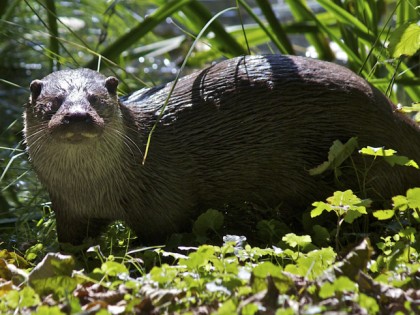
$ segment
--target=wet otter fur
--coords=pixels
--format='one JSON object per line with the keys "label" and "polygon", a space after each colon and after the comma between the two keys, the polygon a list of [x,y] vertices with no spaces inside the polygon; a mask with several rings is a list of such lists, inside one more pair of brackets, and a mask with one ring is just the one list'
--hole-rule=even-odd
{"label": "wet otter fur", "polygon": [[[162,87],[142,90],[121,98],[117,96],[118,80],[87,69],[57,71],[31,83],[31,96],[24,113],[24,135],[30,160],[41,182],[48,190],[56,216],[59,242],[81,243],[86,236],[97,236],[109,222],[119,219],[125,221],[145,244],[161,242],[171,233],[188,229],[193,219],[208,208],[248,201],[270,207],[302,211],[315,200],[322,200],[335,190],[343,187],[359,192],[361,187],[355,176],[342,176],[342,187],[321,176],[310,176],[308,170],[327,160],[328,151],[334,140],[346,141],[356,136],[360,145],[383,146],[397,150],[401,154],[420,161],[420,137],[418,126],[398,111],[386,97],[348,69],[331,63],[293,56],[268,55],[264,56],[245,56],[227,60],[185,77],[178,82],[153,135],[146,163],[142,165],[148,134],[155,123],[171,87],[171,83]],[[413,168],[391,167],[378,161],[368,174],[368,195],[386,199],[420,183],[419,172]],[[354,160],[362,165],[364,161],[356,156]]]}

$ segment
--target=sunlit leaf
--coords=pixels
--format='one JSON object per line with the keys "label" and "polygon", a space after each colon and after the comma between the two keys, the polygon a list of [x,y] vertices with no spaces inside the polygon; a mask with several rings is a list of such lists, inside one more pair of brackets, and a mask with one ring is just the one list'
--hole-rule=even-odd
{"label": "sunlit leaf", "polygon": [[38,293],[42,295],[51,294],[59,298],[65,297],[68,292],[74,291],[77,285],[77,281],[75,278],[68,276],[50,276],[52,277],[37,279],[31,281],[31,285],[36,291]]}
{"label": "sunlit leaf", "polygon": [[376,299],[365,294],[361,293],[359,293],[359,302],[361,307],[365,309],[366,309],[368,314],[378,314],[379,312],[379,306]]}
{"label": "sunlit leaf", "polygon": [[420,209],[420,188],[412,188],[407,191],[407,196],[408,206],[411,208],[416,209]]}
{"label": "sunlit leaf", "polygon": [[304,246],[312,241],[310,236],[308,235],[299,236],[293,233],[288,233],[290,234],[287,234],[281,239],[285,242],[290,246],[294,248],[295,247],[297,246],[302,247]]}
{"label": "sunlit leaf", "polygon": [[[61,311],[59,306],[52,306],[44,305],[40,305],[35,312],[32,312],[32,315],[64,315],[67,314]],[[98,314],[97,312],[96,314]]]}
{"label": "sunlit leaf", "polygon": [[315,202],[311,205],[315,207],[311,212],[311,217],[315,217],[321,215],[323,211],[328,211],[328,212],[332,210],[332,206],[329,204],[322,202]]}
{"label": "sunlit leaf", "polygon": [[405,23],[392,32],[389,40],[389,44],[388,49],[392,57],[398,58],[404,55],[407,56],[411,56],[415,54],[420,48],[420,26],[416,23]]}
{"label": "sunlit leaf", "polygon": [[395,211],[393,210],[378,210],[373,212],[373,216],[377,218],[379,220],[387,220],[393,217],[395,213]]}
{"label": "sunlit leaf", "polygon": [[161,284],[170,283],[175,279],[178,274],[177,270],[165,264],[160,267],[156,266],[151,269],[150,274],[152,280],[157,282]]}
{"label": "sunlit leaf", "polygon": [[344,291],[352,292],[357,290],[357,285],[352,281],[348,278],[344,276],[340,276],[340,277],[336,279],[333,283],[328,283],[328,282],[323,285],[320,290],[319,295],[322,298],[326,298],[334,296],[336,292],[346,292]]}
{"label": "sunlit leaf", "polygon": [[47,279],[56,276],[70,276],[73,270],[75,265],[75,261],[73,257],[68,255],[64,255],[57,253],[49,253],[44,258],[41,263],[36,266],[29,275],[29,281],[31,282],[35,280],[42,279]]}
{"label": "sunlit leaf", "polygon": [[401,211],[407,210],[409,205],[408,206],[408,201],[406,196],[398,195],[399,196],[394,196],[392,199],[393,203],[393,207]]}
{"label": "sunlit leaf", "polygon": [[314,279],[323,273],[332,265],[336,258],[336,254],[332,248],[328,247],[329,248],[323,248],[319,250],[314,250],[310,252],[306,255],[300,255],[297,261],[297,265],[289,264],[285,267],[285,271],[289,272],[312,279]]}
{"label": "sunlit leaf", "polygon": [[108,261],[104,263],[103,263],[101,267],[102,272],[107,275],[110,276],[116,276],[120,274],[128,274],[128,270],[127,267],[120,263],[113,261]]}
{"label": "sunlit leaf", "polygon": [[386,162],[392,166],[397,165],[406,166],[410,166],[418,169],[419,167],[417,163],[413,160],[409,159],[408,157],[397,155],[397,151],[396,151],[392,149],[386,149],[382,147],[372,147],[368,146],[368,147],[363,148],[358,152],[364,155],[368,155],[376,157],[382,157],[384,158]]}
{"label": "sunlit leaf", "polygon": [[392,149],[386,149],[383,147],[375,147],[367,146],[367,147],[360,149],[359,152],[365,155],[380,156],[393,156],[393,155],[398,152]]}
{"label": "sunlit leaf", "polygon": [[253,270],[253,274],[257,277],[265,279],[268,276],[272,276],[276,277],[281,275],[282,270],[283,269],[278,266],[277,266],[270,262],[263,262],[256,266]]}

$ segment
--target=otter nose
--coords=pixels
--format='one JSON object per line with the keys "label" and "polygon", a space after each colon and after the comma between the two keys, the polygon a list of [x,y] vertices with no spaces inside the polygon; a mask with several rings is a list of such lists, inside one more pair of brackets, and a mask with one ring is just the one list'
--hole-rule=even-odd
{"label": "otter nose", "polygon": [[94,121],[93,120],[90,114],[86,112],[73,112],[66,114],[63,118],[63,123],[66,124],[90,124]]}

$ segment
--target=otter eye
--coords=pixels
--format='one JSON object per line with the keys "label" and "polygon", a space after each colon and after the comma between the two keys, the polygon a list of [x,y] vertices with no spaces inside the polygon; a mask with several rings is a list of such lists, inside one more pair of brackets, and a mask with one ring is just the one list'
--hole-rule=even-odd
{"label": "otter eye", "polygon": [[54,98],[51,103],[51,111],[56,112],[62,104],[64,100],[64,96],[59,95],[59,96],[54,97]]}
{"label": "otter eye", "polygon": [[56,102],[54,103],[60,106],[61,106],[62,102],[63,104],[64,98],[63,96],[56,96],[54,101]]}
{"label": "otter eye", "polygon": [[92,105],[99,104],[100,102],[100,100],[98,96],[93,94],[91,94],[88,96],[88,100]]}

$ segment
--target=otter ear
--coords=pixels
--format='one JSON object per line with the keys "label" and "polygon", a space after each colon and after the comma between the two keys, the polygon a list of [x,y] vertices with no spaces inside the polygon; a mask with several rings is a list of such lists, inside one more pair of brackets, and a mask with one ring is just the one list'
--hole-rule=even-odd
{"label": "otter ear", "polygon": [[41,80],[33,80],[30,85],[31,96],[31,100],[34,101],[38,98],[40,94],[42,89],[43,83]]}
{"label": "otter ear", "polygon": [[107,78],[105,82],[105,86],[110,94],[111,94],[115,95],[117,92],[118,83],[119,83],[118,79],[112,76],[111,76]]}

